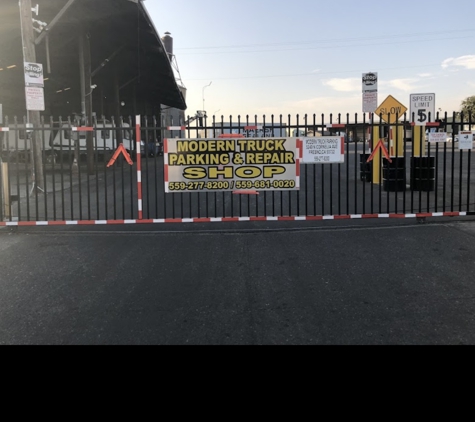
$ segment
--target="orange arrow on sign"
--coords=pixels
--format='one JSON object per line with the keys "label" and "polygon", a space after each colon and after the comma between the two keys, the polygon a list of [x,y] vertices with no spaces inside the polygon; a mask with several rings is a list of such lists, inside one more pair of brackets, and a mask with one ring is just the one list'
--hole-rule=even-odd
{"label": "orange arrow on sign", "polygon": [[381,149],[386,159],[391,163],[392,163],[392,159],[391,161],[388,151],[385,146],[383,142],[383,139],[380,139],[376,146],[367,160],[367,164],[368,163],[373,160],[375,153],[379,150],[377,149]]}
{"label": "orange arrow on sign", "polygon": [[122,143],[121,143],[117,149],[107,165],[107,167],[109,167],[114,164],[114,163],[120,154],[122,153],[127,161],[129,165],[133,165],[133,161],[131,159],[129,154],[125,148]]}

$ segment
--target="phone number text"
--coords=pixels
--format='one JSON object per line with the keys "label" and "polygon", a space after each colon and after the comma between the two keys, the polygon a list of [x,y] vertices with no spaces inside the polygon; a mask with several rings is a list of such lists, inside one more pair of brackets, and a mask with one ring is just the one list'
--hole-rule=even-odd
{"label": "phone number text", "polygon": [[293,180],[254,180],[250,181],[242,180],[238,181],[210,181],[202,182],[204,181],[196,182],[169,182],[168,187],[169,191],[188,191],[211,190],[222,190],[245,189],[294,189],[297,183]]}

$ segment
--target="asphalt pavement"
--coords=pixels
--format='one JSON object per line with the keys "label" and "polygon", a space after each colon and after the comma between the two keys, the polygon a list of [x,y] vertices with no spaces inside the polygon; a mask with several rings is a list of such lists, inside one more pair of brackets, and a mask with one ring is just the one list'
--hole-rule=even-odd
{"label": "asphalt pavement", "polygon": [[431,218],[422,224],[414,220],[353,220],[301,222],[210,223],[114,226],[0,228],[0,345],[370,345],[475,345],[475,218]]}

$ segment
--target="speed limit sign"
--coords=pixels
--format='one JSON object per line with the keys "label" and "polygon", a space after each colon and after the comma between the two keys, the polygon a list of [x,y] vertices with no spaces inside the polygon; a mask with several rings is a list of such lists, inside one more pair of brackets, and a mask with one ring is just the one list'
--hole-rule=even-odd
{"label": "speed limit sign", "polygon": [[430,122],[434,122],[436,118],[435,113],[435,94],[431,93],[427,93],[425,94],[410,94],[410,120],[418,126],[423,126]]}

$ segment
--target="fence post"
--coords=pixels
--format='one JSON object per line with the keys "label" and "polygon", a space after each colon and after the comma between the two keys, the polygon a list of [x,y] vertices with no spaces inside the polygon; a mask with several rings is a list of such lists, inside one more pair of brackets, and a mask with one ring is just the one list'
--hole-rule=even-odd
{"label": "fence post", "polygon": [[0,221],[11,218],[10,201],[9,176],[8,169],[8,163],[4,162],[0,159],[1,168],[0,175],[1,188],[0,197]]}

